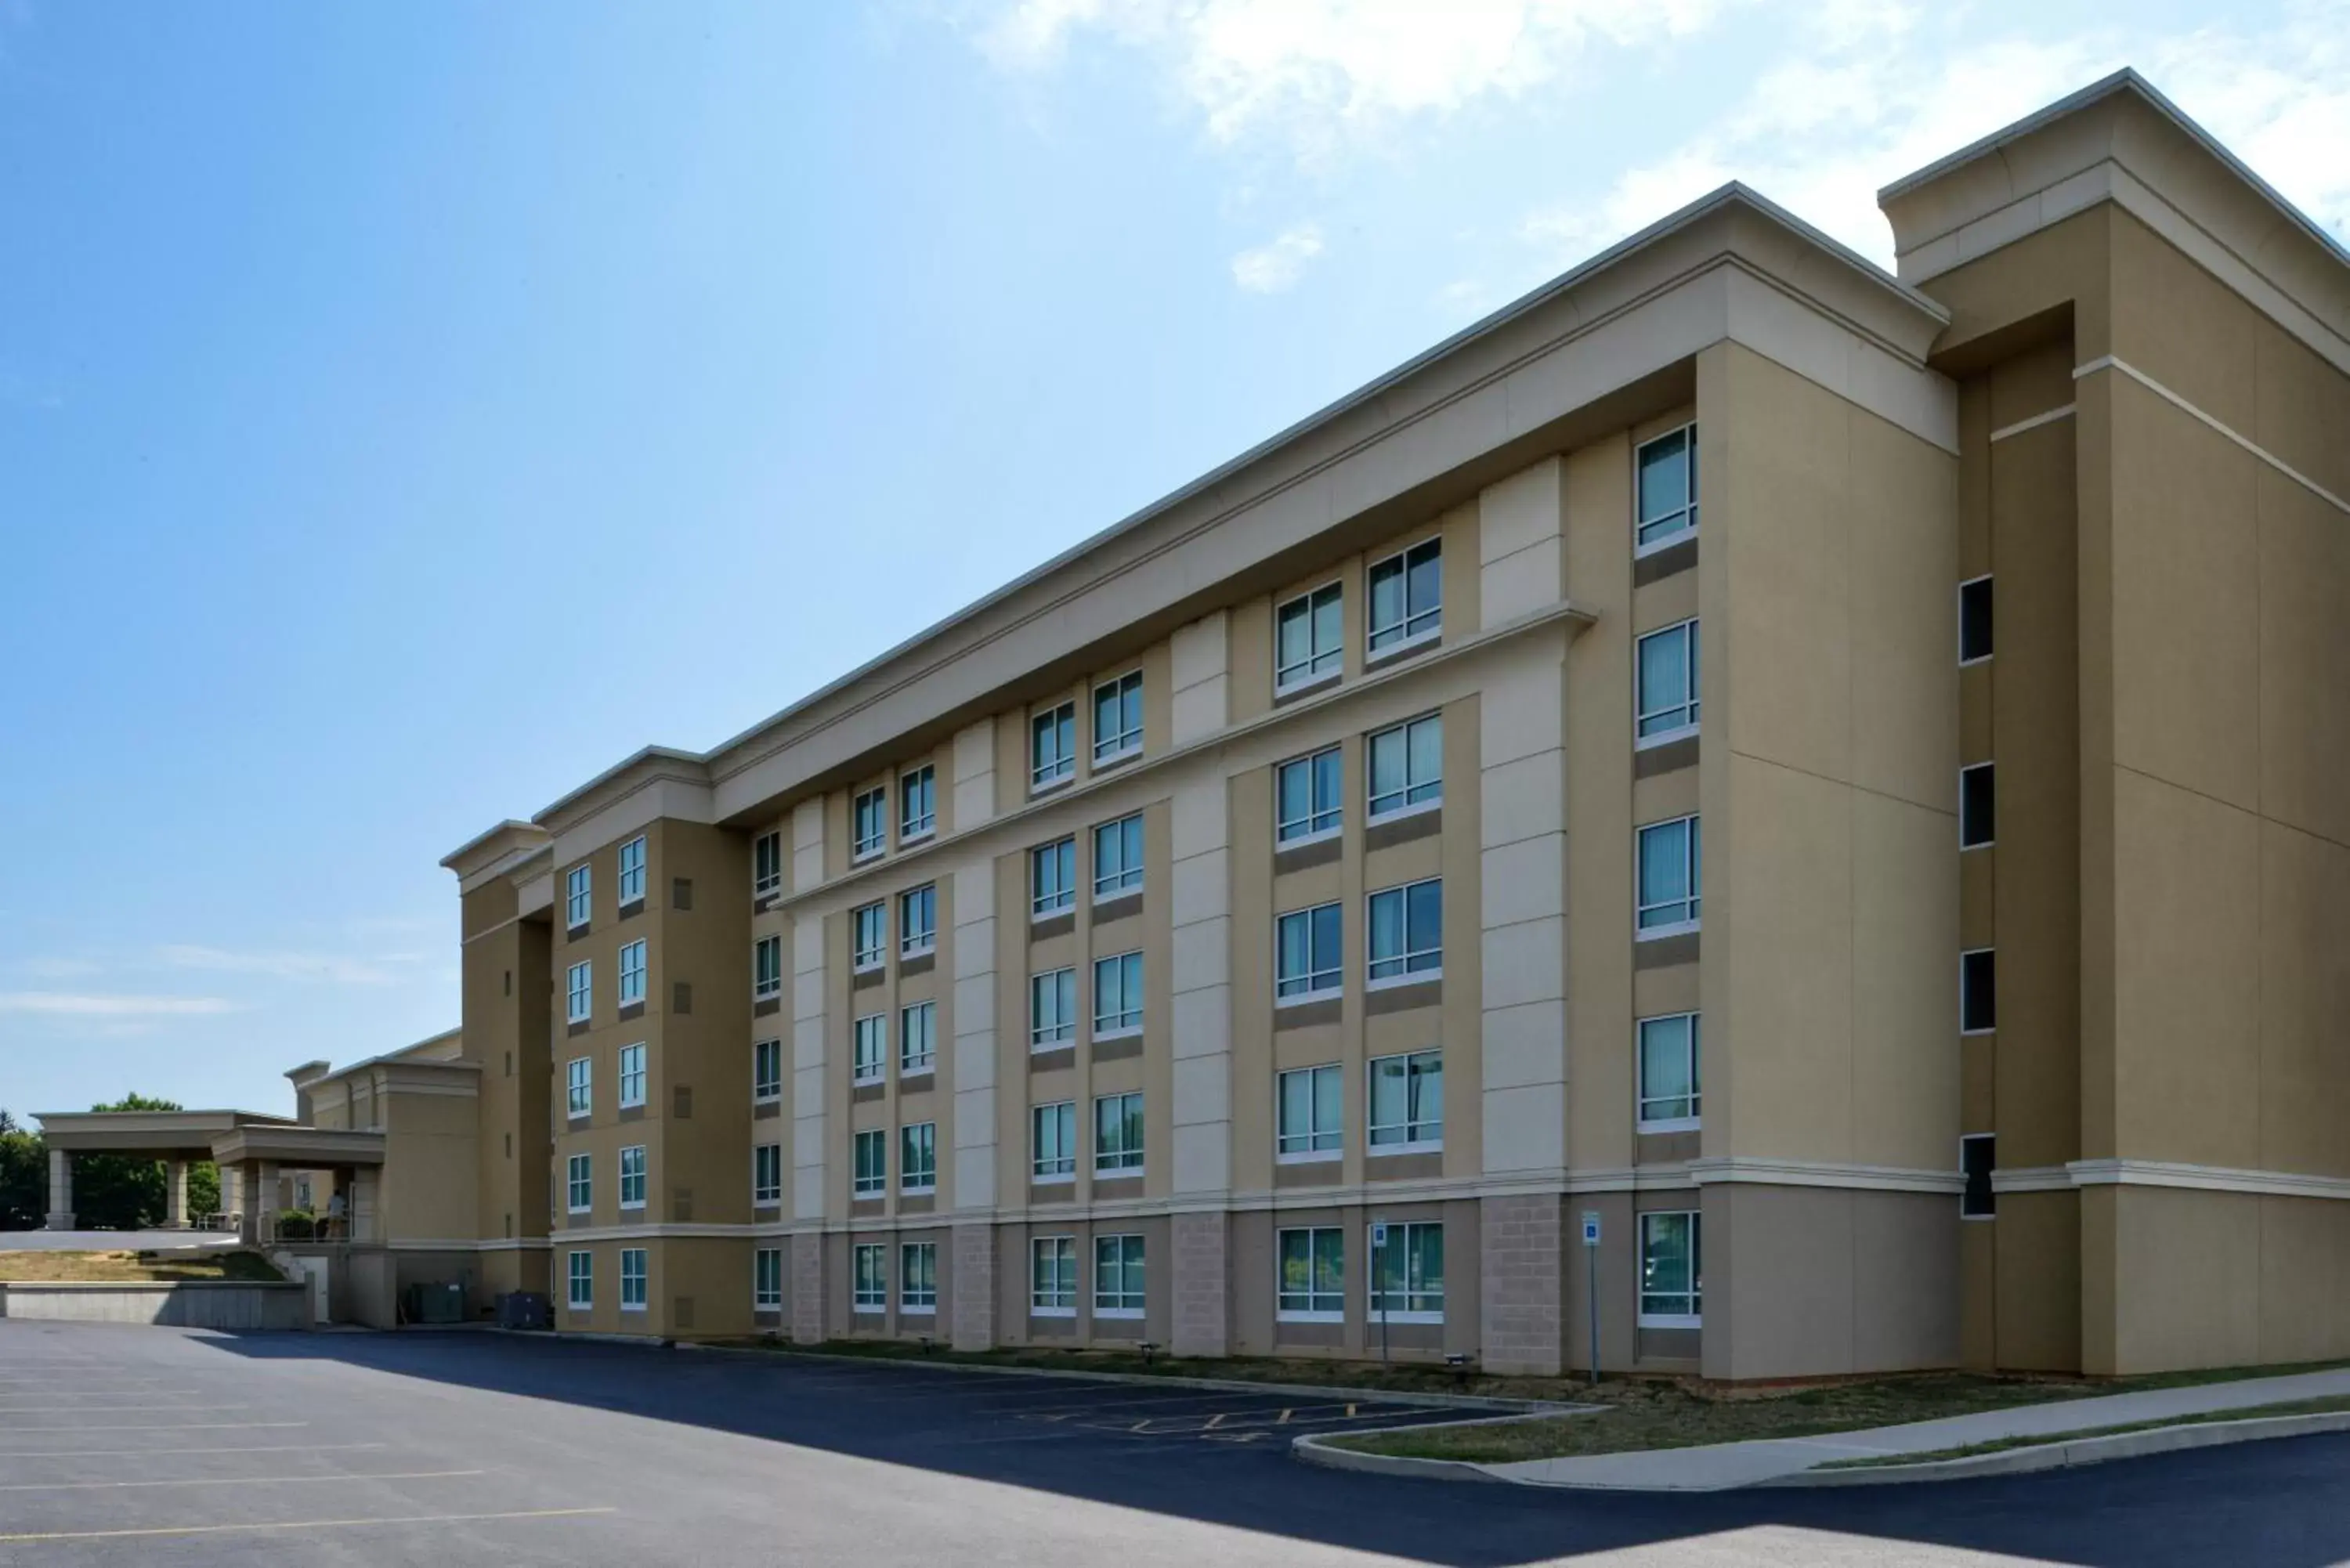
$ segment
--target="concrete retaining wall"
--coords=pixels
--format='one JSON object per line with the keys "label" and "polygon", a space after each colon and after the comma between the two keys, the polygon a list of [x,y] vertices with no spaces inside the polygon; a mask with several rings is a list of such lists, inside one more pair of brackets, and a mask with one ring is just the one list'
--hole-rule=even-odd
{"label": "concrete retaining wall", "polygon": [[144,1324],[228,1330],[299,1330],[310,1327],[307,1286],[299,1282],[277,1283],[192,1282],[171,1283],[0,1282],[0,1318]]}

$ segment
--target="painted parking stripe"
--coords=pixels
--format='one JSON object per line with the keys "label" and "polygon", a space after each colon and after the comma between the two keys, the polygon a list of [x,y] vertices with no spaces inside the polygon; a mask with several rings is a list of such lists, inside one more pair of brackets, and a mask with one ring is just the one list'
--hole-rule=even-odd
{"label": "painted parking stripe", "polygon": [[182,1479],[0,1484],[0,1493],[199,1486],[224,1489],[251,1486],[332,1481],[386,1481],[448,1479],[485,1475],[488,1471],[480,1469],[414,1472],[361,1473],[338,1472],[324,1474],[237,1478],[205,1477]]}
{"label": "painted parking stripe", "polygon": [[[281,1429],[306,1428],[311,1424],[307,1421],[281,1421],[277,1422],[218,1423],[191,1423],[104,1426],[12,1425],[5,1430],[10,1434],[39,1432],[66,1433],[101,1431],[166,1431]],[[0,1449],[0,1453],[38,1451],[44,1450],[11,1450]]]}
{"label": "painted parking stripe", "polygon": [[23,1406],[16,1405],[0,1405],[0,1415],[71,1413],[106,1414],[169,1411],[203,1413],[250,1408],[245,1405],[136,1404],[104,1405]]}
{"label": "painted parking stripe", "polygon": [[182,1456],[195,1454],[248,1454],[311,1453],[380,1450],[391,1446],[388,1443],[364,1442],[335,1445],[287,1445],[248,1447],[153,1448],[107,1449],[78,1449],[47,1448],[38,1450],[0,1450],[0,1459],[59,1459],[100,1457]]}
{"label": "painted parking stripe", "polygon": [[250,1523],[0,1534],[0,1545],[88,1540],[172,1537],[240,1532],[258,1532],[529,1520],[608,1515],[619,1511],[613,1505],[577,1508],[482,1513],[306,1521],[268,1523]]}

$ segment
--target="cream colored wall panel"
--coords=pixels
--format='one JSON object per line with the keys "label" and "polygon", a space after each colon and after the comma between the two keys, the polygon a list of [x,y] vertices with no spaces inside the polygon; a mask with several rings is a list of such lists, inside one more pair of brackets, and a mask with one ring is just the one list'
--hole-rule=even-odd
{"label": "cream colored wall panel", "polygon": [[951,745],[951,830],[960,834],[982,826],[995,815],[997,796],[995,769],[995,724],[991,719],[958,730]]}
{"label": "cream colored wall panel", "polygon": [[1482,851],[1481,921],[1485,930],[1559,915],[1565,910],[1562,835],[1553,832],[1521,843]]}
{"label": "cream colored wall panel", "polygon": [[959,1210],[989,1210],[996,1202],[998,1152],[996,1141],[997,1096],[993,1087],[960,1088],[955,1095],[952,1134],[953,1154],[954,1206]]}
{"label": "cream colored wall panel", "polygon": [[1227,1053],[1232,1049],[1231,988],[1220,985],[1195,991],[1178,991],[1172,998],[1172,1049],[1179,1054],[1208,1054]]}
{"label": "cream colored wall panel", "polygon": [[1229,909],[1229,873],[1226,852],[1220,846],[1177,858],[1172,868],[1171,913],[1177,928],[1223,917]]}
{"label": "cream colored wall panel", "polygon": [[1480,693],[1479,762],[1480,769],[1490,769],[1555,749],[1562,742],[1564,672],[1554,649],[1534,648],[1491,679]]}
{"label": "cream colored wall panel", "polygon": [[1230,1114],[1231,1087],[1229,1054],[1181,1055],[1175,1059],[1171,1076],[1173,1121],[1178,1127],[1227,1121]]}
{"label": "cream colored wall panel", "polygon": [[1231,1123],[1215,1121],[1177,1127],[1172,1165],[1172,1188],[1177,1194],[1211,1194],[1227,1190],[1231,1166]]}
{"label": "cream colored wall panel", "polygon": [[1486,1009],[1482,1020],[1483,1049],[1482,1075],[1487,1091],[1557,1081],[1562,1069],[1560,1048],[1566,1036],[1566,1004],[1563,999],[1551,998],[1517,1005]]}
{"label": "cream colored wall panel", "polygon": [[1225,985],[1231,979],[1230,943],[1231,919],[1219,916],[1175,927],[1170,934],[1172,991],[1179,995]]}
{"label": "cream colored wall panel", "polygon": [[1566,753],[1555,749],[1485,769],[1482,774],[1481,847],[1491,849],[1557,831],[1565,822]]}
{"label": "cream colored wall panel", "polygon": [[1478,507],[1480,524],[1478,560],[1481,566],[1492,566],[1561,535],[1565,524],[1565,460],[1552,455],[1480,492]]}
{"label": "cream colored wall panel", "polygon": [[1558,588],[1563,568],[1563,553],[1559,540],[1550,539],[1531,546],[1508,558],[1481,569],[1480,593],[1482,625],[1491,628],[1554,606],[1561,597]]}
{"label": "cream colored wall panel", "polygon": [[823,882],[825,872],[825,797],[818,795],[799,801],[792,810],[791,842],[793,848],[793,885],[795,891],[806,892]]}
{"label": "cream colored wall panel", "polygon": [[2113,1262],[2114,1365],[2087,1369],[2121,1375],[2192,1368],[2249,1366],[2260,1360],[2262,1199],[2250,1195],[2142,1187],[2114,1188],[2116,1210]]}
{"label": "cream colored wall panel", "polygon": [[1534,1002],[1554,1000],[1563,994],[1563,951],[1567,922],[1555,916],[1547,919],[1531,920],[1482,933],[1484,1004],[1488,1011],[1511,1008]]}
{"label": "cream colored wall panel", "polygon": [[1489,1083],[1482,1095],[1482,1168],[1487,1174],[1557,1169],[1565,1163],[1566,1085],[1555,1081],[1507,1087],[1495,1087]]}

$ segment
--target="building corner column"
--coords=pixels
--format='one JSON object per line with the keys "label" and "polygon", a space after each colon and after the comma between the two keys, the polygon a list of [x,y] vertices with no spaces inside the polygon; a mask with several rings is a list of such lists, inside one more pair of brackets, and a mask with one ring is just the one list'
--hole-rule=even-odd
{"label": "building corner column", "polygon": [[957,1352],[992,1349],[997,1342],[996,1234],[993,1221],[956,1223],[952,1228],[952,1255],[951,1344]]}
{"label": "building corner column", "polygon": [[822,1344],[827,1336],[823,1233],[806,1231],[791,1236],[791,1328],[794,1343],[806,1345]]}
{"label": "building corner column", "polygon": [[165,1217],[166,1229],[177,1230],[185,1229],[188,1224],[188,1200],[189,1162],[183,1159],[174,1159],[168,1162]]}

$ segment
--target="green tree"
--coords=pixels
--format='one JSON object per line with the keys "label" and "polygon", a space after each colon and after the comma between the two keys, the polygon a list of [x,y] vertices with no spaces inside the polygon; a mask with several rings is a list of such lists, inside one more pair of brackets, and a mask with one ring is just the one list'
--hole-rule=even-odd
{"label": "green tree", "polygon": [[39,1135],[25,1129],[8,1112],[0,1108],[0,1231],[38,1229],[45,1223],[47,1205],[47,1158],[44,1142]]}

